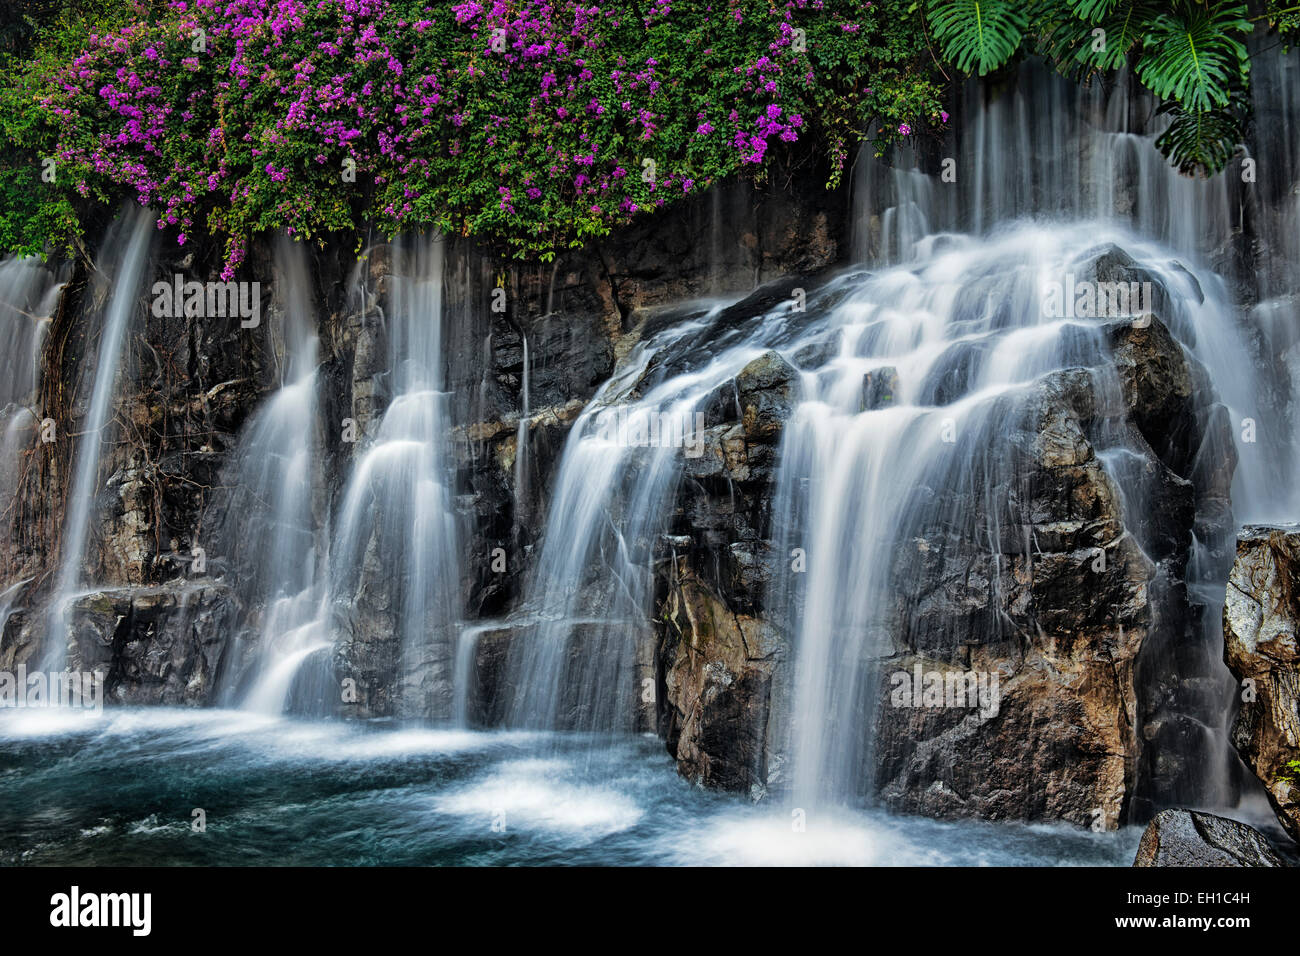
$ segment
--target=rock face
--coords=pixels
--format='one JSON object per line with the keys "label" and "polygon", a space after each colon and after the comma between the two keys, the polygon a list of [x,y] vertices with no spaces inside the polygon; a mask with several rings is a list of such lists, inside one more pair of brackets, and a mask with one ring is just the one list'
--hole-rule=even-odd
{"label": "rock face", "polygon": [[664,677],[669,713],[666,732],[668,750],[676,759],[679,771],[690,780],[723,789],[748,791],[755,797],[761,797],[771,776],[779,769],[781,740],[773,719],[773,676],[788,652],[780,634],[758,616],[734,612],[721,597],[695,577],[686,557],[678,561],[678,579],[662,606]]}
{"label": "rock face", "polygon": [[1223,616],[1227,664],[1241,682],[1240,709],[1232,730],[1232,741],[1249,767],[1258,775],[1282,824],[1293,838],[1300,840],[1300,649],[1296,634],[1300,624],[1300,529],[1252,526],[1245,529],[1237,542],[1237,558],[1231,570]]}
{"label": "rock face", "polygon": [[[894,586],[902,603],[896,624],[902,653],[885,668],[886,675],[915,669],[999,675],[1000,705],[995,718],[950,708],[898,708],[881,704],[877,735],[880,794],[892,808],[938,816],[975,815],[987,818],[1062,819],[1111,827],[1150,812],[1152,803],[1192,787],[1205,742],[1187,734],[1186,724],[1214,721],[1223,699],[1196,690],[1216,672],[1211,650],[1196,627],[1197,610],[1185,586],[1194,526],[1204,543],[1224,540],[1230,518],[1227,496],[1235,461],[1227,421],[1201,369],[1153,315],[1109,327],[1112,369],[1068,370],[1043,379],[997,456],[1012,456],[1009,468],[988,467],[985,473],[1010,475],[1007,485],[987,488],[947,482],[933,493],[954,499],[942,514],[986,514],[989,502],[1006,503],[996,556],[971,529],[920,528],[908,554],[898,564]],[[1127,474],[1131,501],[1123,502],[1099,455],[1118,451],[1124,460],[1142,463]],[[1118,377],[1119,395],[1106,383]]]}
{"label": "rock face", "polygon": [[[1233,458],[1226,416],[1198,369],[1159,318],[1107,327],[1112,362],[1103,369],[1070,369],[1041,379],[1005,423],[1005,441],[982,451],[991,468],[917,490],[949,517],[910,527],[893,564],[887,621],[892,652],[877,673],[879,710],[863,714],[863,732],[880,741],[862,780],[886,805],[905,812],[1119,824],[1145,799],[1134,784],[1140,776],[1167,790],[1188,775],[1188,690],[1212,665],[1189,637],[1195,611],[1185,585],[1193,528],[1210,561],[1225,560]],[[336,608],[331,680],[355,679],[359,698],[346,715],[449,718],[462,706],[471,723],[500,721],[526,583],[535,570],[558,463],[573,423],[595,394],[690,297],[760,287],[744,300],[710,317],[694,354],[666,356],[629,389],[642,389],[734,340],[755,319],[817,287],[848,251],[847,201],[802,173],[791,187],[739,188],[722,194],[723,220],[712,214],[712,198],[684,203],[613,238],[530,268],[504,264],[459,240],[449,240],[443,378],[452,402],[450,443],[460,562],[459,598],[477,645],[461,660],[450,632],[431,622],[426,656],[403,662],[395,619],[396,585],[380,557],[398,544],[372,533],[357,586]],[[73,607],[71,665],[107,669],[110,699],[124,703],[213,704],[218,686],[243,685],[248,659],[231,622],[260,620],[266,607],[241,607],[237,586],[260,556],[213,544],[213,530],[232,509],[233,452],[251,415],[279,385],[285,350],[270,281],[276,270],[270,243],[250,248],[246,278],[265,280],[262,327],[245,331],[237,321],[152,317],[142,301],[105,448],[84,576],[96,588]],[[686,458],[652,559],[654,603],[636,659],[637,684],[649,677],[656,693],[637,720],[660,733],[686,778],[760,798],[787,785],[793,648],[770,601],[776,546],[773,515],[774,469],[806,375],[838,352],[831,335],[793,354],[763,353],[704,401],[703,455]],[[371,435],[392,398],[385,321],[397,247],[379,243],[357,264],[349,244],[309,253],[320,358],[316,400],[322,462],[309,493],[317,526],[327,527],[362,448],[339,437],[345,419]],[[69,444],[38,445],[34,432],[8,550],[0,549],[0,579],[24,583],[0,632],[0,668],[31,659],[44,629],[71,456]],[[104,293],[81,263],[51,328],[43,404],[67,436],[79,431]],[[997,702],[984,712],[890,706],[890,675],[917,669],[997,675]],[[1126,509],[1102,459],[1119,447],[1141,467],[1142,501]],[[213,279],[222,252],[196,241],[192,255],[151,264],[152,273]],[[863,375],[860,409],[884,409],[898,401],[900,370],[886,365]],[[1097,276],[1133,281],[1133,263],[1117,251],[1098,258]],[[966,363],[925,400],[942,403],[963,389],[974,365]],[[1252,740],[1280,734],[1281,709],[1255,718]],[[1274,666],[1267,677],[1278,709],[1296,680]],[[600,639],[577,627],[573,655]],[[454,701],[460,667],[471,686]],[[999,524],[995,541],[978,530]]]}
{"label": "rock face", "polygon": [[1259,832],[1242,823],[1207,813],[1178,809],[1161,811],[1150,823],[1143,834],[1133,865],[1137,867],[1285,867],[1286,863]]}
{"label": "rock face", "polygon": [[660,584],[658,657],[664,694],[661,724],[669,749],[684,776],[708,785],[762,796],[780,776],[785,727],[782,705],[788,702],[788,648],[783,634],[763,615],[762,603],[772,559],[767,515],[776,449],[798,396],[798,372],[775,352],[768,352],[747,365],[711,406],[705,421],[721,420],[709,427],[703,456],[687,460],[686,475],[678,496],[679,521],[671,551],[656,569]]}
{"label": "rock face", "polygon": [[[1143,798],[1136,785],[1143,768],[1153,789],[1175,790],[1195,756],[1160,761],[1151,753],[1171,731],[1166,711],[1184,707],[1179,684],[1167,688],[1141,670],[1149,646],[1196,644],[1185,580],[1195,519],[1231,481],[1231,461],[1213,474],[1197,470],[1198,451],[1224,439],[1210,388],[1193,388],[1200,371],[1158,318],[1111,328],[1112,368],[1068,370],[1044,377],[1008,420],[996,448],[974,450],[970,471],[925,488],[927,514],[961,518],[915,526],[893,564],[887,625],[896,653],[878,666],[871,789],[892,809],[935,816],[1065,820],[1113,828],[1132,817]],[[664,730],[669,749],[688,778],[760,797],[785,786],[793,653],[765,600],[774,555],[770,515],[766,515],[779,436],[794,407],[788,393],[798,373],[769,352],[722,391],[738,397],[712,421],[710,453],[691,466],[678,499],[680,546],[661,568],[661,664],[665,694]],[[893,706],[891,677],[919,672],[981,674],[997,689],[992,707],[968,708]],[[1145,476],[1140,505],[1127,509],[1100,456],[1118,443]],[[897,389],[897,371],[883,367],[863,380],[863,407],[884,407]],[[980,530],[992,521],[1002,529],[994,549]],[[1227,510],[1205,518],[1220,536]]]}
{"label": "rock face", "polygon": [[[469,622],[511,612],[538,552],[555,467],[572,423],[593,393],[652,326],[655,311],[688,298],[749,288],[779,276],[820,270],[845,257],[849,232],[845,186],[827,194],[818,158],[791,155],[802,172],[777,186],[728,185],[723,194],[686,201],[597,243],[559,251],[554,262],[525,267],[503,261],[463,240],[449,240],[443,352],[445,389],[453,395],[451,447],[462,560],[461,599]],[[155,317],[141,296],[106,432],[83,579],[100,589],[83,609],[70,659],[109,668],[108,682],[122,702],[212,703],[218,684],[240,684],[249,653],[232,654],[229,620],[257,620],[263,609],[237,607],[234,587],[257,557],[214,540],[231,506],[232,459],[247,421],[277,387],[285,365],[273,243],[255,238],[237,280],[261,282],[261,325],[246,330],[236,318]],[[0,552],[0,667],[29,661],[38,653],[56,572],[72,455],[93,383],[98,326],[111,288],[87,262],[77,260],[46,339],[40,408],[57,424],[60,441],[45,443],[31,428],[14,503],[0,527],[8,540]],[[389,371],[383,308],[396,249],[383,243],[370,248],[359,264],[351,239],[306,251],[321,365],[317,376],[321,459],[312,509],[323,526],[335,510],[360,446],[339,439],[345,418],[366,435],[386,411]],[[358,681],[359,701],[345,712],[354,716],[450,715],[451,658],[444,652],[400,663],[388,605],[392,581],[366,581],[342,622],[333,669]],[[143,282],[179,274],[187,281],[217,279],[224,250],[196,234],[181,252],[155,251]],[[755,429],[771,429],[773,408],[754,405]],[[504,311],[492,307],[497,286],[507,291]],[[759,442],[745,467],[762,468]],[[204,609],[198,623],[188,620],[197,599]],[[505,552],[507,571],[497,570],[496,553]],[[401,698],[419,698],[413,712]]]}
{"label": "rock face", "polygon": [[[66,667],[69,671],[98,672],[105,676],[105,702],[126,705],[198,705],[212,702],[217,676],[231,631],[233,605],[228,589],[218,584],[200,584],[187,587],[124,587],[93,592],[77,598],[68,611],[70,646]],[[6,652],[0,656],[0,670],[12,671],[16,664],[33,660],[26,651],[36,646],[46,625],[44,614],[19,611],[10,616],[6,630]]]}
{"label": "rock face", "polygon": [[[920,529],[895,569],[899,655],[884,665],[876,730],[879,790],[888,807],[935,816],[1053,819],[1118,826],[1132,797],[1140,744],[1136,730],[1135,660],[1156,616],[1148,583],[1153,569],[1132,535],[1126,533],[1117,492],[1098,458],[1091,437],[1102,424],[1090,374],[1080,369],[1050,377],[1039,386],[1010,442],[996,454],[1013,456],[1008,486],[986,489],[959,484],[934,490],[938,494],[970,497],[938,510],[938,514],[980,514],[979,495],[986,495],[1032,523],[1008,529],[998,556],[979,546],[979,536],[939,525]],[[921,672],[997,674],[997,710],[895,705],[887,680],[893,673],[913,673],[919,664]]]}

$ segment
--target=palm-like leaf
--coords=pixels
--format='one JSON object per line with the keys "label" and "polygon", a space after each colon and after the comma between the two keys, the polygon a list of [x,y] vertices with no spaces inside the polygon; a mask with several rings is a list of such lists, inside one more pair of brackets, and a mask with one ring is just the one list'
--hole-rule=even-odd
{"label": "palm-like leaf", "polygon": [[928,15],[930,25],[943,50],[944,56],[964,72],[977,72],[984,75],[1005,63],[1017,51],[1029,21],[1026,5],[1016,0],[929,0]]}
{"label": "palm-like leaf", "polygon": [[1119,0],[1069,0],[1069,7],[1076,17],[1092,22],[1098,22],[1112,11]]}
{"label": "palm-like leaf", "polygon": [[1234,95],[1232,108],[1219,108],[1208,110],[1189,110],[1174,102],[1167,103],[1160,111],[1172,116],[1172,123],[1157,139],[1155,144],[1162,154],[1176,164],[1180,172],[1188,175],[1198,173],[1209,176],[1222,170],[1232,156],[1243,135],[1242,119],[1245,101]]}
{"label": "palm-like leaf", "polygon": [[1181,12],[1162,14],[1155,19],[1145,40],[1143,54],[1135,68],[1144,84],[1161,98],[1177,100],[1189,113],[1202,112],[1228,104],[1232,84],[1243,81],[1250,67],[1243,40],[1253,27],[1245,18],[1246,8],[1240,4],[1230,4],[1208,9],[1192,5],[1184,6]]}
{"label": "palm-like leaf", "polygon": [[[1054,19],[1043,18],[1044,29],[1042,47],[1044,54],[1066,72],[1072,64],[1083,68],[1084,72],[1122,68],[1126,65],[1130,51],[1139,43],[1152,21],[1161,14],[1161,7],[1156,0],[1078,0],[1069,10],[1059,11],[1050,3],[1042,5],[1044,10],[1053,14]],[[1103,30],[1101,49],[1096,49],[1098,37],[1093,31]]]}
{"label": "palm-like leaf", "polygon": [[1105,32],[1105,48],[1103,52],[1090,55],[1089,62],[1103,69],[1114,69],[1122,67],[1126,64],[1128,54],[1140,41],[1153,20],[1160,15],[1161,4],[1150,0],[1124,0],[1114,4],[1096,22]]}

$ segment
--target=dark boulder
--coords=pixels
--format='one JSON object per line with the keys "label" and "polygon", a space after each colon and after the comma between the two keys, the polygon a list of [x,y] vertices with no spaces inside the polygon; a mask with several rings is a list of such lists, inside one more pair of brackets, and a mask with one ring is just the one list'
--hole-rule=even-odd
{"label": "dark boulder", "polygon": [[1233,820],[1206,813],[1182,809],[1171,809],[1160,812],[1150,823],[1143,834],[1133,865],[1137,867],[1286,867],[1286,863],[1276,852],[1265,837],[1253,828]]}

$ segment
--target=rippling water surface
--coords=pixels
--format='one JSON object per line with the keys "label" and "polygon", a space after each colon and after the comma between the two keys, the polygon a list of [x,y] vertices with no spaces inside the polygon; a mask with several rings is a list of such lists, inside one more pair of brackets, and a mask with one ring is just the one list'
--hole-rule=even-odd
{"label": "rippling water surface", "polygon": [[[516,864],[677,865],[1128,865],[1141,831],[1097,834],[1069,827],[971,822],[951,823],[865,812],[807,810],[805,830],[796,833],[789,808],[706,791],[678,777],[660,741],[649,736],[606,739],[538,733],[465,731],[271,718],[237,711],[147,708],[94,714],[52,711],[10,711],[0,716],[0,863],[11,865],[512,865]],[[193,809],[206,812],[206,833],[191,830]]]}

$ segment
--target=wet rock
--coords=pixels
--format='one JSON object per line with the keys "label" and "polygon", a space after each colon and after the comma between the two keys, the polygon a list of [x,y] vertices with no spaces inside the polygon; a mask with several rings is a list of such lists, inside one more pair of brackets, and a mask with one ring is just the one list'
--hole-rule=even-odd
{"label": "wet rock", "polygon": [[[1140,744],[1133,727],[1136,714],[1135,660],[1152,623],[1153,610],[1147,583],[1153,567],[1123,528],[1119,498],[1088,437],[1097,415],[1089,374],[1080,370],[1058,373],[1042,381],[1018,415],[1020,427],[996,454],[1010,459],[1011,486],[988,489],[969,481],[947,481],[932,489],[934,513],[970,516],[971,525],[921,527],[896,562],[892,579],[897,605],[885,622],[897,654],[878,664],[873,758],[881,800],[894,809],[940,817],[969,816],[998,819],[1054,819],[1118,827],[1135,780]],[[978,699],[925,707],[894,699],[891,682],[918,667],[943,679],[974,679],[996,690],[996,708],[980,707]],[[1008,526],[1016,516],[1032,523],[1008,527],[997,554],[979,545],[990,502],[1006,502]]]}
{"label": "wet rock", "polygon": [[1249,526],[1242,531],[1237,544],[1237,557],[1230,574],[1223,613],[1225,660],[1240,683],[1240,708],[1232,732],[1232,741],[1246,763],[1260,779],[1282,824],[1293,838],[1300,840],[1300,644],[1296,638],[1300,625],[1300,528]]}
{"label": "wet rock", "polygon": [[746,438],[752,440],[773,440],[791,414],[798,396],[799,372],[775,351],[768,351],[751,362],[736,376],[735,383]]}
{"label": "wet rock", "polygon": [[[634,664],[616,676],[607,671],[595,689],[588,680],[593,666],[620,656],[629,629],[642,630],[635,621],[603,621],[588,616],[570,622],[565,646],[559,663],[554,693],[546,696],[544,706],[550,709],[548,724],[560,730],[608,730],[615,715],[626,714],[621,701],[610,698],[627,696],[640,703],[623,728],[630,732],[654,731],[657,694],[646,692],[657,684],[654,665],[654,648],[647,629],[638,637]],[[499,726],[510,718],[510,707],[520,689],[514,683],[532,641],[553,639],[538,621],[520,618],[489,622],[465,629],[465,639],[474,642],[468,659],[466,714],[471,725]]]}
{"label": "wet rock", "polygon": [[1119,375],[1129,418],[1164,463],[1180,476],[1188,473],[1199,435],[1192,401],[1192,377],[1186,355],[1161,321],[1150,315],[1136,321],[1121,323],[1111,326],[1112,358]]}
{"label": "wet rock", "polygon": [[176,587],[119,588],[93,592],[77,599],[69,610],[69,650],[67,664],[69,670],[100,671],[105,675],[105,692],[108,702],[126,705],[212,705],[235,607],[229,590],[218,584],[198,583]]}
{"label": "wet rock", "polygon": [[719,789],[746,791],[757,797],[763,795],[780,763],[774,731],[781,719],[773,714],[781,695],[773,695],[775,671],[787,652],[783,642],[773,629],[761,619],[732,611],[721,597],[691,573],[684,560],[680,562],[681,576],[661,607],[666,637],[661,653],[668,710],[666,745],[686,778]]}
{"label": "wet rock", "polygon": [[[929,486],[927,511],[949,516],[949,523],[917,528],[893,571],[897,605],[884,622],[897,653],[879,665],[874,763],[881,797],[891,808],[930,815],[1070,820],[1081,825],[1117,827],[1153,792],[1171,793],[1197,772],[1199,745],[1173,740],[1179,715],[1214,714],[1221,705],[1210,686],[1213,666],[1193,629],[1196,612],[1180,582],[1190,554],[1194,516],[1211,522],[1216,483],[1195,472],[1192,450],[1204,443],[1214,392],[1188,388],[1194,368],[1158,319],[1116,332],[1116,363],[1125,402],[1107,401],[1107,370],[1067,370],[1042,379],[1008,423],[1008,442],[994,453],[1009,465],[984,465],[977,449],[958,450],[958,459],[976,463]],[[985,717],[969,707],[893,707],[888,679],[917,665],[942,674],[998,676],[1000,702],[996,715]],[[1186,473],[1175,472],[1144,436],[1185,426],[1185,442],[1165,455]],[[1109,471],[1122,466],[1140,504],[1122,501]],[[1001,530],[995,554],[978,543],[990,523]],[[1008,484],[991,487],[967,473],[1012,476]],[[1170,660],[1178,662],[1178,679],[1167,679]],[[1162,754],[1187,754],[1186,760],[1161,759]],[[1216,470],[1230,477],[1231,461]]]}
{"label": "wet rock", "polygon": [[1287,865],[1258,830],[1233,820],[1202,812],[1180,809],[1169,809],[1156,814],[1144,832],[1133,865],[1137,867],[1283,867]]}
{"label": "wet rock", "polygon": [[837,331],[818,340],[807,344],[795,351],[792,358],[795,365],[802,370],[810,370],[820,368],[837,355],[840,349],[840,335]]}
{"label": "wet rock", "polygon": [[[1212,391],[1186,388],[1194,369],[1157,319],[1144,328],[1117,333],[1126,401],[1109,402],[1110,370],[1071,369],[1046,376],[1015,402],[993,412],[1006,418],[998,448],[966,447],[973,438],[955,427],[954,461],[969,464],[937,475],[915,494],[935,523],[912,528],[891,567],[895,605],[880,609],[880,645],[895,652],[875,667],[877,713],[864,715],[864,760],[874,767],[874,787],[888,807],[927,815],[1069,820],[1084,826],[1119,827],[1130,810],[1143,759],[1156,786],[1169,786],[1190,768],[1155,761],[1138,728],[1167,716],[1160,706],[1144,707],[1138,657],[1158,624],[1172,641],[1192,614],[1183,591],[1159,582],[1177,577],[1186,564],[1197,502],[1210,502],[1210,483],[1175,472],[1151,446],[1135,419],[1143,402],[1153,402],[1147,428],[1190,422],[1187,447],[1197,448],[1202,424],[1215,418],[1196,403],[1213,399]],[[771,490],[751,461],[797,402],[795,371],[770,352],[742,372],[713,421],[704,458],[690,467],[681,495],[685,520],[673,530],[694,542],[686,554],[675,553],[660,609],[663,668],[668,680],[670,747],[686,775],[724,787],[763,793],[783,787],[782,718],[758,705],[780,699],[790,664],[783,654],[758,666],[738,651],[756,620],[774,620],[762,605],[775,561],[764,505]],[[961,708],[892,707],[888,679],[918,664],[942,673],[998,675],[999,704],[992,715]],[[1143,476],[1142,506],[1128,514],[1098,448],[1099,436],[1125,442],[1122,454]],[[891,369],[864,380],[864,406],[874,407],[896,388]],[[947,362],[952,388],[978,367],[979,352],[955,349]],[[744,458],[728,450],[725,439],[743,440]],[[1190,455],[1169,458],[1191,472]],[[746,706],[736,688],[759,695]],[[730,739],[709,729],[728,724]],[[987,542],[988,528],[996,529],[996,548]]]}
{"label": "wet rock", "polygon": [[898,370],[890,365],[865,373],[863,377],[861,410],[866,411],[886,407],[895,403],[899,385]]}
{"label": "wet rock", "polygon": [[[1129,293],[1130,311],[1139,319],[1145,313],[1167,316],[1175,314],[1172,304],[1170,292],[1159,278],[1143,268],[1123,249],[1111,244],[1094,254],[1090,263],[1081,269],[1081,276],[1089,276],[1092,280],[1109,285],[1114,292],[1119,284]],[[1199,302],[1204,302],[1204,294],[1192,273],[1175,263],[1174,268],[1180,270],[1187,283],[1193,297]],[[1195,346],[1195,331],[1189,327],[1180,326],[1176,331],[1191,348]],[[1135,292],[1138,305],[1132,304]]]}

